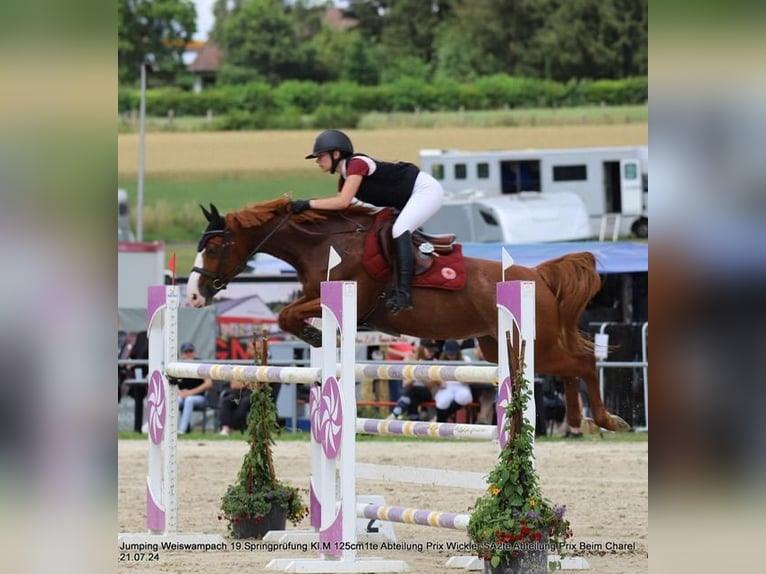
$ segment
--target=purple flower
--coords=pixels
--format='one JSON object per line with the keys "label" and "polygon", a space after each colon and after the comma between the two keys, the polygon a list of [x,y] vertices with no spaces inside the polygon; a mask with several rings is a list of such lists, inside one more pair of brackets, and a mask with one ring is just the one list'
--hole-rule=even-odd
{"label": "purple flower", "polygon": [[533,520],[537,519],[538,517],[538,515],[535,510],[532,510],[527,513],[527,518]]}
{"label": "purple flower", "polygon": [[561,520],[565,512],[566,508],[566,506],[556,506],[554,509],[554,514],[557,519]]}
{"label": "purple flower", "polygon": [[511,514],[513,518],[517,518],[520,516],[520,512],[516,509],[513,509]]}

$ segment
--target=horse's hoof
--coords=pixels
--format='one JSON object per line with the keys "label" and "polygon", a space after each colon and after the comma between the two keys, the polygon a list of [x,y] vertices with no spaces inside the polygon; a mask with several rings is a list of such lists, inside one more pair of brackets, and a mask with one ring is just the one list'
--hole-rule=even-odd
{"label": "horse's hoof", "polygon": [[597,434],[601,433],[602,429],[593,419],[589,418],[583,418],[583,422],[585,426],[585,432],[588,434]]}
{"label": "horse's hoof", "polygon": [[614,431],[619,432],[626,432],[630,431],[632,427],[625,420],[620,417],[616,415],[612,414],[611,417],[612,423],[614,426]]}

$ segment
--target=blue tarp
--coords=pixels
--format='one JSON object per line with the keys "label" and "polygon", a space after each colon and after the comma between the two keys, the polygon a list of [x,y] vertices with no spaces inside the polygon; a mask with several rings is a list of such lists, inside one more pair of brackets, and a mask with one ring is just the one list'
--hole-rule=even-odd
{"label": "blue tarp", "polygon": [[[463,243],[463,253],[467,256],[497,261],[501,261],[504,246],[516,264],[527,267],[533,267],[545,261],[557,258],[568,253],[584,251],[592,252],[596,256],[598,272],[602,274],[639,272],[648,272],[648,244],[631,242],[604,242],[591,241],[587,242],[563,242],[523,244],[475,243]],[[261,256],[257,264],[253,263],[260,275],[287,275],[295,273],[294,269],[285,262],[269,256],[265,257]]]}
{"label": "blue tarp", "polygon": [[527,267],[533,267],[543,262],[571,253],[585,251],[593,253],[597,261],[597,269],[600,274],[642,272],[648,272],[648,243],[624,242],[606,242],[591,241],[587,242],[561,242],[526,244],[470,243],[463,243],[463,253],[467,256],[497,261],[501,261],[503,246],[511,256],[516,264]]}

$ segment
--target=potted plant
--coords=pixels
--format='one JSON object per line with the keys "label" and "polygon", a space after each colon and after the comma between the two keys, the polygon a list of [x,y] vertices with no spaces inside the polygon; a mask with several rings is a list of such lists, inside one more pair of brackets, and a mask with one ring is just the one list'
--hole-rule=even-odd
{"label": "potted plant", "polygon": [[[523,412],[531,394],[523,374],[523,364],[519,364],[513,377],[513,391],[506,409],[507,414],[505,428],[509,434],[495,467],[488,476],[489,490],[477,500],[468,525],[468,535],[478,550],[478,556],[484,560],[484,572],[495,574],[541,574],[547,572],[549,550],[561,555],[564,541],[572,535],[569,523],[564,517],[566,506],[555,506],[542,495],[533,463],[534,427],[523,419]],[[560,567],[560,562],[550,562],[551,570]]]}
{"label": "potted plant", "polygon": [[[295,526],[309,513],[297,489],[277,479],[273,463],[272,448],[274,444],[273,433],[278,431],[277,414],[268,383],[255,383],[252,388],[251,403],[247,421],[247,439],[250,447],[244,458],[236,483],[229,486],[221,501],[222,514],[219,519],[227,519],[229,531],[234,538],[262,538],[269,530],[284,530],[287,519]],[[265,347],[260,356],[266,357]],[[256,354],[255,363],[261,362]]]}

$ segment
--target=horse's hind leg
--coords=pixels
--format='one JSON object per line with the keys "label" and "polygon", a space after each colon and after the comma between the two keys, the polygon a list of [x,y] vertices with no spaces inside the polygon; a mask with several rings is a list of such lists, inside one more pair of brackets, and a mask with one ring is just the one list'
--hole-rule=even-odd
{"label": "horse's hind leg", "polygon": [[600,390],[595,362],[595,358],[590,353],[580,357],[580,361],[582,365],[582,377],[586,384],[592,413],[594,421],[598,426],[609,430],[621,432],[630,430],[630,425],[619,416],[609,413],[604,406]]}

